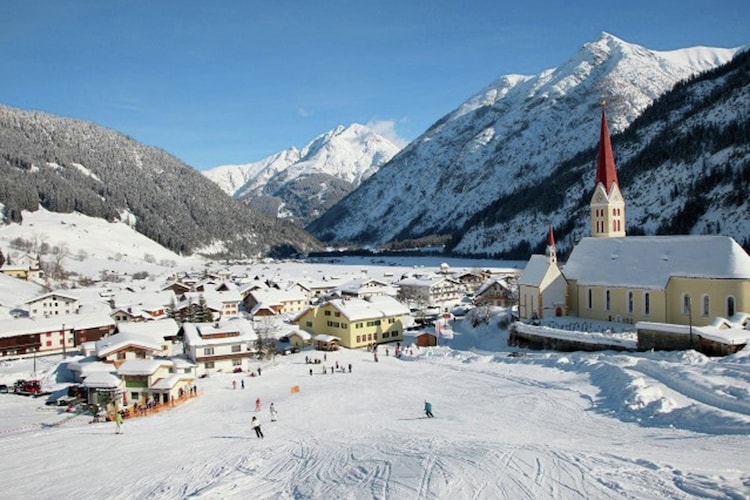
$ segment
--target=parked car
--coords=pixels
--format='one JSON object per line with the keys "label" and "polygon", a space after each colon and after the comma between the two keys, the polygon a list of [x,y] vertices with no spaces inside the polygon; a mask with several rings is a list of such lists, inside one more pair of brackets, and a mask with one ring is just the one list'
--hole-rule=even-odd
{"label": "parked car", "polygon": [[0,384],[0,393],[9,393],[9,389],[7,385],[5,384]]}

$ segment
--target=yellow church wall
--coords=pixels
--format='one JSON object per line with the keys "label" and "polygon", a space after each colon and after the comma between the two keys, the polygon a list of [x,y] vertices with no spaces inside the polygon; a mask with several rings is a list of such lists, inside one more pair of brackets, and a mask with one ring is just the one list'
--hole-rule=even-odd
{"label": "yellow church wall", "polygon": [[[686,278],[672,277],[667,286],[667,294],[670,299],[667,311],[667,322],[682,324],[693,324],[699,326],[708,325],[715,317],[728,317],[727,300],[730,296],[734,298],[734,312],[750,312],[750,280],[730,279]],[[685,296],[690,296],[690,313],[685,305]]]}
{"label": "yellow church wall", "polygon": [[[618,321],[632,323],[639,321],[645,321],[664,322],[666,317],[666,303],[665,294],[663,290],[610,286],[578,286],[576,282],[570,282],[568,292],[569,302],[568,306],[571,313],[579,317],[602,321]],[[591,307],[589,307],[589,290],[591,290]],[[607,307],[607,292],[609,292],[609,307]],[[646,295],[648,295],[648,312],[646,308]],[[630,294],[632,294],[632,307],[630,303]]]}
{"label": "yellow church wall", "polygon": [[[633,288],[612,286],[580,286],[575,282],[569,282],[568,296],[570,313],[579,317],[604,321],[621,321],[631,323],[639,321],[648,321],[700,326],[708,325],[717,317],[728,317],[727,298],[733,296],[735,305],[734,312],[750,312],[750,280],[715,279],[703,278],[670,278],[666,290]],[[684,304],[686,294],[691,300],[690,314]],[[649,297],[649,310],[647,315],[645,305],[647,293]],[[629,307],[629,293],[632,293],[632,312]],[[708,309],[704,310],[704,300],[707,296]],[[609,309],[606,304],[607,291],[609,291]],[[591,289],[591,308],[587,297]]]}

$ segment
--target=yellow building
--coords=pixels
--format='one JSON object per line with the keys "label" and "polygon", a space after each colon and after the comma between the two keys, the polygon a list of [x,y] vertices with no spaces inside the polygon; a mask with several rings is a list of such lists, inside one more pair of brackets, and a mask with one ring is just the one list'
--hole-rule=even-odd
{"label": "yellow building", "polygon": [[319,306],[310,308],[297,317],[299,328],[314,335],[322,334],[331,335],[338,338],[342,347],[353,348],[363,347],[373,344],[401,341],[403,339],[404,317],[409,314],[409,309],[398,301],[388,296],[376,296],[366,300],[356,298],[344,299],[334,299]]}
{"label": "yellow building", "polygon": [[730,237],[715,235],[653,236],[625,237],[625,201],[619,188],[604,109],[602,109],[602,120],[595,186],[590,205],[591,236],[578,242],[561,270],[567,289],[562,298],[558,290],[543,301],[544,282],[555,276],[556,260],[534,255],[521,278],[519,314],[523,320],[533,316],[546,317],[544,310],[551,306],[558,312],[557,303],[564,300],[568,314],[584,318],[632,323],[643,321],[702,326],[707,325],[716,317],[730,318],[740,312],[750,312],[750,256]]}

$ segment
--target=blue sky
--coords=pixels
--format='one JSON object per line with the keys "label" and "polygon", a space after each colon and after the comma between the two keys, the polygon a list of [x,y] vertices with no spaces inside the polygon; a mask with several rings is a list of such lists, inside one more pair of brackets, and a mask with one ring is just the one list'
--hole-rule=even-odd
{"label": "blue sky", "polygon": [[603,31],[656,51],[696,46],[735,47],[750,44],[750,1],[659,0],[619,2],[592,1],[410,0],[281,0],[253,1],[31,0],[0,2],[0,68],[0,104],[92,121],[163,149],[201,170],[223,164],[255,161],[291,146],[300,146],[340,124],[368,123],[404,142],[414,139],[433,123],[500,76],[511,73],[532,74],[560,65]]}

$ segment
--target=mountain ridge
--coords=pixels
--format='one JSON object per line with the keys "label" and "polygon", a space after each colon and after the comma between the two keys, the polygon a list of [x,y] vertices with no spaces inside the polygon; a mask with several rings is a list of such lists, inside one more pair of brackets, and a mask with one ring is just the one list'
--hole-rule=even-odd
{"label": "mountain ridge", "polygon": [[[598,109],[603,99],[607,101],[610,130],[614,133],[624,130],[648,105],[678,82],[703,71],[714,62],[728,60],[740,49],[686,49],[658,53],[624,41],[605,32],[592,42],[585,43],[578,52],[561,65],[532,76],[508,75],[501,77],[439,120],[358,188],[306,227],[312,234],[326,242],[349,242],[369,246],[454,234],[473,216],[502,196],[529,188],[544,178],[553,167],[587,149],[598,140]],[[472,251],[484,253],[480,245]],[[679,65],[689,60],[694,66]]]}

